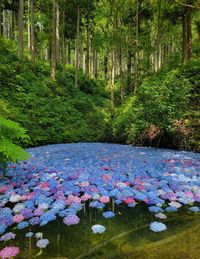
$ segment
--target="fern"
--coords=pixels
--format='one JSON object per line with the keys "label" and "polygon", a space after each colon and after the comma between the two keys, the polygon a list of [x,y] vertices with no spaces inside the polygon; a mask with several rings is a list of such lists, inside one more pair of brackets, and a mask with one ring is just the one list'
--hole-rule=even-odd
{"label": "fern", "polygon": [[28,138],[26,134],[26,132],[19,124],[8,119],[6,119],[1,116],[0,117],[0,163],[3,163],[9,161],[16,162],[19,160],[24,160],[28,158],[29,157],[28,153],[24,151],[24,149],[16,144],[15,141],[18,140]]}

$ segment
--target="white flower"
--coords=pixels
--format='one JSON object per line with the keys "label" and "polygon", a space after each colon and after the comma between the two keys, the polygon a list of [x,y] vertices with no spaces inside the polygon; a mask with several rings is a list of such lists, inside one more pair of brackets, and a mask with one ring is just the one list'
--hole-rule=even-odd
{"label": "white flower", "polygon": [[100,234],[104,232],[105,231],[105,227],[101,225],[96,224],[98,225],[91,226],[93,227],[91,228],[93,233],[100,233]]}
{"label": "white flower", "polygon": [[11,195],[11,196],[9,200],[10,202],[15,203],[20,201],[21,197],[20,195],[15,194]]}

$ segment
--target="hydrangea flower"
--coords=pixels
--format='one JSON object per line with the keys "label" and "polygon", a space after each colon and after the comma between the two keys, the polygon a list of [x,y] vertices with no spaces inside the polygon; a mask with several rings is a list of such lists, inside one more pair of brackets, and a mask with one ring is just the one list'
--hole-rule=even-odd
{"label": "hydrangea flower", "polygon": [[0,241],[7,241],[15,238],[16,236],[17,235],[11,232],[9,232],[7,233],[2,236],[1,235]]}
{"label": "hydrangea flower", "polygon": [[23,221],[19,223],[18,222],[17,227],[19,229],[23,229],[29,226],[29,223],[25,221]]}
{"label": "hydrangea flower", "polygon": [[45,247],[49,244],[49,240],[47,239],[41,239],[37,241],[36,246],[40,248],[40,249],[45,248],[47,248]]}
{"label": "hydrangea flower", "polygon": [[24,235],[28,238],[29,238],[33,236],[33,232],[29,232]]}
{"label": "hydrangea flower", "polygon": [[101,225],[97,224],[98,225],[93,225],[91,228],[93,233],[97,234],[96,233],[102,234],[101,233],[105,232],[105,227]]}
{"label": "hydrangea flower", "polygon": [[194,207],[190,207],[189,210],[195,212],[200,212],[200,211],[199,207],[193,206]]}
{"label": "hydrangea flower", "polygon": [[38,239],[42,239],[43,235],[43,233],[41,232],[37,232],[35,235],[36,238]]}
{"label": "hydrangea flower", "polygon": [[156,221],[150,224],[150,230],[151,230],[155,232],[159,232],[163,231],[167,229],[166,225],[160,222],[156,222]]}
{"label": "hydrangea flower", "polygon": [[168,217],[166,215],[162,213],[159,213],[154,215],[156,216],[154,217],[162,219],[166,219]]}
{"label": "hydrangea flower", "polygon": [[2,259],[6,259],[9,258],[7,259],[13,258],[19,254],[19,247],[6,247],[0,251],[0,256]]}
{"label": "hydrangea flower", "polygon": [[80,220],[80,219],[77,215],[74,214],[66,216],[63,220],[64,224],[69,225],[67,226],[78,224]]}
{"label": "hydrangea flower", "polygon": [[108,211],[103,213],[103,217],[107,218],[111,218],[115,216],[115,213],[111,211]]}

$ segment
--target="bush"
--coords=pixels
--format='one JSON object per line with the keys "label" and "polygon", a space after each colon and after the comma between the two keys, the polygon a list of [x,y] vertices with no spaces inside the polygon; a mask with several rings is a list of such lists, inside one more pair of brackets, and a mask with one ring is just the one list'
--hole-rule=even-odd
{"label": "bush", "polygon": [[23,139],[27,138],[27,136],[24,129],[19,126],[20,125],[10,120],[6,119],[1,116],[0,117],[0,163],[4,163],[8,161],[12,161],[15,162],[19,160],[23,160],[28,158],[28,154],[19,146],[15,144],[15,140]]}

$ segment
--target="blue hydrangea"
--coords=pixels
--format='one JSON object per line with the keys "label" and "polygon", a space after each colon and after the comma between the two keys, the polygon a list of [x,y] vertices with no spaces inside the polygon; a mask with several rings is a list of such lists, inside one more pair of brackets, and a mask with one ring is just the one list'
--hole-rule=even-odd
{"label": "blue hydrangea", "polygon": [[92,228],[91,228],[93,233],[97,234],[96,233],[102,234],[101,233],[105,232],[105,227],[101,225],[97,225],[99,224],[92,226]]}
{"label": "blue hydrangea", "polygon": [[111,218],[115,216],[115,213],[111,211],[107,211],[103,213],[103,217],[107,218]]}
{"label": "blue hydrangea", "polygon": [[24,235],[28,238],[29,238],[33,236],[33,232],[29,232]]}
{"label": "blue hydrangea", "polygon": [[29,226],[29,223],[25,221],[23,221],[19,223],[18,222],[17,227],[19,229],[23,229]]}
{"label": "blue hydrangea", "polygon": [[155,232],[159,232],[163,231],[167,229],[166,225],[160,222],[156,222],[156,221],[150,224],[150,230],[151,230]]}
{"label": "blue hydrangea", "polygon": [[193,212],[199,212],[200,211],[199,207],[193,206],[194,207],[190,207],[189,210]]}
{"label": "blue hydrangea", "polygon": [[0,227],[0,234],[2,234],[6,231],[7,227],[5,224],[1,224]]}

